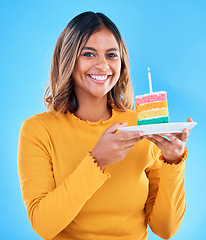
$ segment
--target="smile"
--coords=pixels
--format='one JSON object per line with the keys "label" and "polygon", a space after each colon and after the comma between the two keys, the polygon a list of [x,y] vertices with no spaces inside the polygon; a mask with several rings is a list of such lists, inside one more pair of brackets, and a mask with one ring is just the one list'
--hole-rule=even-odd
{"label": "smile", "polygon": [[111,75],[99,75],[89,74],[89,77],[96,82],[103,83],[110,78]]}

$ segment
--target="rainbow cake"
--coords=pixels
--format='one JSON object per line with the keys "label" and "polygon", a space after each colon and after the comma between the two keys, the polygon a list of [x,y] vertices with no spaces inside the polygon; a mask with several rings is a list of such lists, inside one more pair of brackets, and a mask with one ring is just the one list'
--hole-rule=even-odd
{"label": "rainbow cake", "polygon": [[154,124],[165,123],[169,123],[169,116],[167,100],[167,94],[164,90],[159,92],[152,92],[147,94],[136,96],[135,99],[137,115],[137,124],[139,125]]}

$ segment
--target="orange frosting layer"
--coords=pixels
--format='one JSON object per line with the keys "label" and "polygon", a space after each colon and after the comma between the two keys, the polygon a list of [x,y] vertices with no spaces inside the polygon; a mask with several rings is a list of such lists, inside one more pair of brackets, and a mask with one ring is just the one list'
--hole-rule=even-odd
{"label": "orange frosting layer", "polygon": [[168,106],[167,101],[163,101],[161,102],[155,102],[147,104],[142,105],[138,105],[136,106],[136,110],[139,112],[146,111],[159,108],[167,108]]}

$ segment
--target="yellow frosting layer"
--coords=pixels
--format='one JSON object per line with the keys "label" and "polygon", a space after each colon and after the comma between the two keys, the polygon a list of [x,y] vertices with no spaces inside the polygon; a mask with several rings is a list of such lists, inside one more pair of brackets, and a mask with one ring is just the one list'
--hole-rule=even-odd
{"label": "yellow frosting layer", "polygon": [[138,119],[150,118],[151,117],[166,116],[168,115],[168,109],[166,108],[167,109],[154,110],[143,112],[137,112],[137,115]]}

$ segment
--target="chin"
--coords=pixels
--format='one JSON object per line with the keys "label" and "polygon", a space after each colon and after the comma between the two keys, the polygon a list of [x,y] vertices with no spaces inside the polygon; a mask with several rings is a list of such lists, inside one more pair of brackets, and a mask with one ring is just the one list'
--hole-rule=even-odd
{"label": "chin", "polygon": [[106,96],[108,95],[106,94],[108,94],[110,90],[96,89],[95,89],[89,93],[92,95],[90,96],[98,98],[102,98]]}

